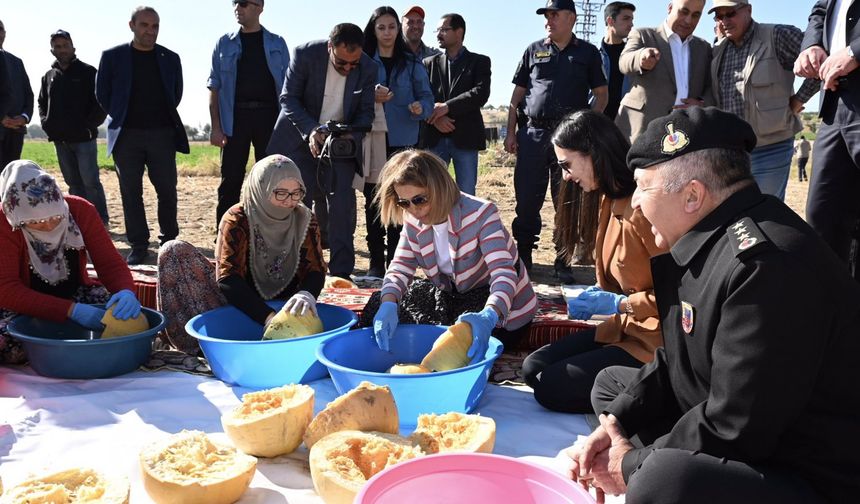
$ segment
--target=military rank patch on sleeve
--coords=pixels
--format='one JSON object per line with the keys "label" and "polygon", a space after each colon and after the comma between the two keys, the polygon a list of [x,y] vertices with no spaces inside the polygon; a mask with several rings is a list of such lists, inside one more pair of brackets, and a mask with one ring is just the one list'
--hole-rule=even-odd
{"label": "military rank patch on sleeve", "polygon": [[740,258],[744,254],[753,249],[759,247],[768,241],[764,234],[754,221],[749,217],[745,217],[727,228],[728,238],[736,257]]}

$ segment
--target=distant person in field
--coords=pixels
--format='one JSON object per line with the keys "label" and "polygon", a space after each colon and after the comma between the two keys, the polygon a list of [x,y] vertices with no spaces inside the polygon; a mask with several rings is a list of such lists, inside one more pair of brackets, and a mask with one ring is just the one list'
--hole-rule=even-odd
{"label": "distant person in field", "polygon": [[[536,248],[542,229],[541,211],[549,184],[553,205],[557,209],[561,174],[550,140],[555,128],[566,114],[590,107],[603,113],[607,102],[608,89],[599,52],[595,46],[575,36],[572,30],[578,18],[573,0],[552,0],[535,12],[544,18],[546,37],[530,44],[524,52],[513,77],[515,87],[510,102],[504,147],[507,152],[517,155],[514,173],[514,188],[516,200],[516,216],[512,224],[512,231],[520,257],[529,271],[532,267],[532,251]],[[556,256],[554,267],[556,276],[561,283],[575,283],[573,272],[554,231],[553,239]],[[527,120],[525,127],[518,127],[517,109],[523,104]]]}
{"label": "distant person in field", "polygon": [[269,31],[259,23],[264,7],[264,0],[233,0],[233,10],[240,29],[222,36],[216,44],[212,54],[211,70],[207,83],[210,93],[209,108],[211,124],[210,143],[221,148],[221,180],[218,190],[218,201],[216,211],[216,227],[226,210],[238,202],[251,146],[253,143],[255,160],[259,161],[266,156],[266,149],[280,109],[278,98],[281,92],[290,57],[284,38]]}
{"label": "distant person in field", "polygon": [[49,70],[42,78],[38,101],[38,107],[42,128],[54,144],[60,169],[71,194],[85,198],[95,206],[103,223],[109,226],[109,218],[104,189],[99,176],[97,145],[98,128],[107,116],[96,99],[95,90],[96,69],[77,59],[73,42],[69,33],[63,30],[58,30],[50,36],[51,52],[56,59]]}
{"label": "distant person in field", "polygon": [[608,84],[608,101],[604,112],[609,118],[614,120],[618,113],[621,99],[629,90],[631,85],[629,77],[620,72],[619,60],[629,34],[633,27],[635,5],[628,2],[615,1],[607,4],[604,10],[604,20],[607,27],[599,49],[603,63],[603,68]]}
{"label": "distant person in field", "polygon": [[481,109],[489,99],[491,82],[491,62],[489,57],[469,51],[464,45],[466,22],[460,14],[452,13],[442,16],[436,29],[436,35],[439,46],[446,52],[425,59],[424,64],[429,74],[435,101],[435,105],[423,131],[422,146],[434,152],[447,164],[452,161],[457,184],[463,192],[474,195],[476,191],[479,151],[486,149],[486,137]]}
{"label": "distant person in field", "polygon": [[34,105],[34,95],[22,60],[4,49],[6,35],[5,24],[0,20],[0,50],[7,68],[10,96],[7,108],[0,118],[2,142],[0,142],[0,170],[12,161],[20,159],[28,124],[32,117]]}
{"label": "distant person in field", "polygon": [[799,182],[808,181],[808,177],[806,168],[811,152],[811,145],[804,135],[801,135],[799,139],[795,143],[794,148],[794,152],[796,156],[798,165],[798,178]]}
{"label": "distant person in field", "polygon": [[414,54],[418,61],[422,61],[428,57],[437,55],[442,52],[438,49],[425,45],[422,39],[425,27],[425,12],[423,8],[417,5],[413,5],[407,9],[403,16],[401,21],[402,29],[402,35],[408,46],[410,51]]}
{"label": "distant person in field", "polygon": [[177,237],[179,230],[177,218],[177,185],[176,152],[190,153],[188,139],[177,109],[182,96],[183,84],[181,63],[178,55],[164,47],[156,44],[160,26],[159,16],[153,7],[138,7],[133,12],[128,25],[134,36],[131,42],[114,47],[103,52],[97,73],[96,94],[99,102],[108,115],[107,136],[107,154],[113,156],[122,200],[126,233],[131,250],[127,257],[128,264],[141,264],[147,261],[150,233],[144,205],[142,180],[145,169],[157,194],[158,204],[159,240],[162,244]]}

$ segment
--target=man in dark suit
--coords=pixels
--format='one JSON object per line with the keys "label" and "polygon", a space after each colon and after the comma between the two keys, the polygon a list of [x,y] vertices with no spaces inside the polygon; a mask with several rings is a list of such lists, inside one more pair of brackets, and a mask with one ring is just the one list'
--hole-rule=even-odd
{"label": "man in dark suit", "polygon": [[860,214],[860,121],[860,76],[858,58],[860,54],[860,27],[857,22],[860,11],[860,3],[847,0],[818,0],[811,12],[808,25],[794,69],[796,76],[822,79],[822,89],[819,115],[823,121],[817,133],[812,156],[813,170],[808,193],[806,213],[807,221],[843,260],[848,262],[854,228]]}
{"label": "man in dark suit", "polygon": [[456,179],[461,191],[474,195],[477,179],[478,151],[486,149],[486,143],[481,108],[488,100],[490,92],[491,62],[489,57],[468,51],[463,44],[466,28],[462,15],[452,13],[443,15],[436,30],[439,45],[445,52],[425,59],[424,64],[428,71],[436,103],[422,135],[422,145],[441,157],[447,163],[453,159]]}
{"label": "man in dark suit", "polygon": [[178,236],[176,151],[190,153],[186,134],[177,110],[182,95],[183,85],[180,57],[175,53],[156,44],[160,23],[158,13],[151,7],[138,7],[133,11],[129,26],[134,35],[132,42],[103,51],[97,75],[96,93],[99,103],[108,114],[107,153],[113,155],[121,193],[127,238],[131,247],[127,260],[129,264],[143,264],[147,259],[150,234],[143,201],[142,177],[145,167],[157,194],[158,202],[159,239],[162,244]]}
{"label": "man in dark suit", "polygon": [[5,25],[0,20],[0,51],[7,67],[10,98],[7,111],[1,115],[2,121],[0,151],[0,172],[10,162],[20,159],[23,147],[24,137],[27,132],[27,125],[31,119],[34,107],[34,97],[30,82],[23,63],[21,59],[3,49],[6,36]]}
{"label": "man in dark suit", "polygon": [[[355,261],[353,238],[356,225],[356,199],[352,185],[353,175],[361,172],[361,132],[331,134],[324,125],[331,120],[369,131],[374,117],[374,88],[377,77],[377,64],[362,51],[364,37],[361,28],[351,23],[343,23],[335,26],[327,40],[313,41],[296,47],[288,69],[280,98],[281,110],[267,149],[267,154],[284,154],[299,166],[308,192],[305,197],[305,204],[313,209],[319,221],[323,236],[331,250],[329,270],[332,275],[347,278],[352,274]],[[332,137],[353,139],[354,152],[344,157],[330,149]]]}

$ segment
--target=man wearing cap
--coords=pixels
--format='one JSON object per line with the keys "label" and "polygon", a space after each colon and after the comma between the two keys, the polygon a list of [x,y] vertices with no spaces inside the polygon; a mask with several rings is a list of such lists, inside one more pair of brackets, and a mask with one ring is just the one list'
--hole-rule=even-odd
{"label": "man wearing cap", "polygon": [[443,15],[436,30],[439,45],[446,52],[423,60],[428,72],[436,103],[422,135],[422,146],[428,148],[438,155],[447,163],[452,160],[458,186],[464,192],[474,195],[477,181],[478,151],[486,149],[486,137],[481,109],[490,96],[491,62],[489,57],[469,51],[463,44],[466,28],[465,20],[460,14],[452,13]]}
{"label": "man wearing cap", "polygon": [[38,101],[38,107],[42,128],[54,144],[59,165],[70,194],[83,197],[95,206],[103,222],[107,227],[109,220],[104,189],[100,181],[96,142],[99,127],[107,116],[96,99],[95,92],[96,69],[77,59],[70,33],[59,29],[50,36],[51,53],[56,59],[51,68],[42,78]]}
{"label": "man wearing cap", "polygon": [[32,117],[34,105],[34,95],[22,60],[4,49],[6,35],[5,24],[0,20],[0,52],[4,58],[8,74],[9,98],[8,107],[0,120],[2,126],[0,148],[0,172],[10,162],[20,159],[28,124]]}
{"label": "man wearing cap", "polygon": [[267,30],[260,23],[260,16],[264,8],[264,0],[233,0],[233,8],[240,30],[221,36],[213,51],[211,68],[207,86],[210,91],[209,107],[211,123],[210,143],[222,149],[221,162],[221,180],[218,190],[218,201],[216,211],[216,228],[224,213],[239,199],[251,145],[253,142],[256,162],[266,156],[266,149],[280,109],[278,99],[289,63],[289,52],[286,42],[282,37]]}
{"label": "man wearing cap", "polygon": [[692,35],[704,11],[705,0],[671,0],[668,7],[668,14],[663,24],[656,28],[635,28],[631,31],[619,61],[619,69],[631,79],[631,90],[621,99],[621,106],[615,122],[632,143],[653,119],[667,114],[675,108],[712,104],[710,74],[711,46],[707,41]]}
{"label": "man wearing cap", "polygon": [[771,502],[790,503],[854,502],[860,490],[860,438],[855,433],[860,421],[860,390],[857,386],[856,357],[860,351],[860,287],[845,274],[844,267],[815,232],[794,212],[775,197],[761,193],[751,176],[749,157],[757,139],[754,130],[738,116],[713,108],[694,107],[654,120],[632,146],[627,159],[638,185],[631,202],[652,224],[657,244],[670,247],[669,253],[652,258],[652,273],[665,347],[656,351],[654,361],[640,369],[609,367],[599,374],[592,392],[593,405],[601,423],[585,442],[570,449],[572,476],[609,494],[627,493],[626,502],[681,503]]}
{"label": "man wearing cap", "polygon": [[424,33],[425,23],[425,12],[423,8],[417,5],[413,5],[406,10],[401,19],[402,29],[402,35],[409,48],[415,55],[419,62],[429,57],[441,54],[440,50],[435,48],[429,47],[424,44],[422,38]]}
{"label": "man wearing cap", "polygon": [[[557,205],[557,197],[561,174],[550,141],[551,136],[559,121],[568,113],[589,107],[590,93],[595,97],[590,107],[602,113],[606,105],[608,90],[599,52],[595,46],[576,37],[572,31],[577,18],[573,0],[548,0],[544,8],[537,9],[537,14],[544,16],[547,37],[530,44],[524,52],[513,79],[514,89],[508,110],[507,133],[504,143],[505,151],[517,155],[514,177],[516,201],[516,216],[512,224],[512,231],[520,257],[529,270],[532,266],[532,252],[540,235],[542,225],[540,213],[549,183],[553,204]],[[555,272],[562,283],[574,283],[572,271],[564,259],[560,246],[556,243]],[[527,122],[526,127],[518,129],[517,110],[523,103]]]}
{"label": "man wearing cap", "polygon": [[113,156],[120,187],[127,238],[132,249],[126,259],[131,265],[144,263],[147,259],[150,234],[143,198],[142,178],[145,169],[157,194],[158,204],[159,240],[161,244],[176,238],[179,232],[177,216],[177,183],[176,152],[190,153],[186,131],[177,110],[183,91],[182,71],[180,57],[175,53],[156,43],[160,28],[160,18],[153,7],[142,6],[134,9],[128,25],[134,36],[132,42],[120,45],[103,52],[97,72],[96,92],[99,103],[108,114],[107,137],[107,154]]}
{"label": "man wearing cap", "polygon": [[[844,262],[849,262],[852,238],[860,212],[860,128],[860,42],[860,2],[845,0],[818,0],[812,9],[808,25],[794,69],[796,75],[808,78],[819,78],[822,82],[819,116],[822,120],[815,141],[812,157],[812,173],[807,201],[806,214],[807,220]],[[856,255],[851,268],[855,277],[860,281],[860,266]]]}
{"label": "man wearing cap", "polygon": [[716,24],[725,36],[714,48],[711,64],[711,85],[715,101],[715,105],[744,119],[752,126],[757,136],[757,144],[751,155],[752,173],[762,192],[784,199],[791,163],[794,135],[802,129],[799,114],[805,102],[817,92],[818,82],[814,79],[807,79],[796,94],[793,90],[794,79],[793,66],[799,52],[803,33],[795,26],[758,23],[752,19],[752,7],[747,0],[715,0],[708,14],[713,13]]}

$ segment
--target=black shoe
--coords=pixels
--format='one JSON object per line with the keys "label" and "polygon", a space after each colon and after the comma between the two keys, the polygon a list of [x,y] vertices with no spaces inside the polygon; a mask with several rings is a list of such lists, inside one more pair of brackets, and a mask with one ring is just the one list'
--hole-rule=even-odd
{"label": "black shoe", "polygon": [[575,279],[572,268],[562,259],[556,259],[554,265],[555,275],[562,284],[575,284]]}
{"label": "black shoe", "polygon": [[382,279],[385,275],[386,270],[382,266],[378,265],[372,265],[367,269],[366,277],[370,277],[375,278]]}
{"label": "black shoe", "polygon": [[518,248],[518,254],[520,259],[523,263],[527,272],[531,273],[533,265],[532,256],[532,248],[530,247],[526,249],[524,248]]}
{"label": "black shoe", "polygon": [[144,248],[133,248],[126,258],[128,265],[137,265],[144,264],[148,257],[149,253],[148,249]]}

